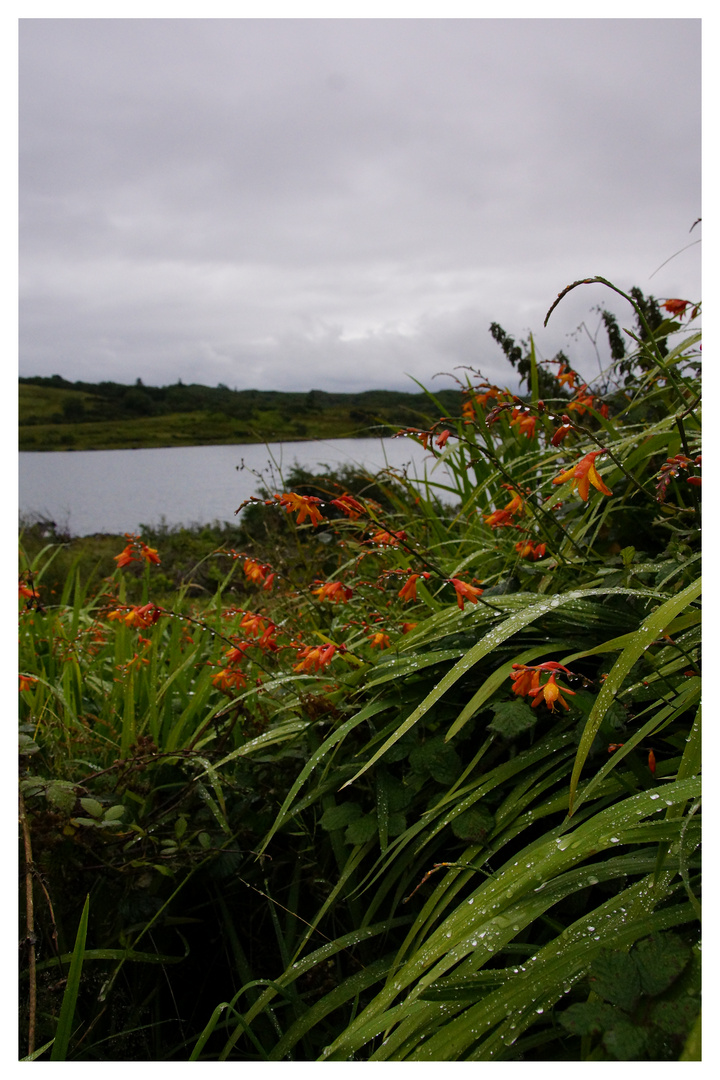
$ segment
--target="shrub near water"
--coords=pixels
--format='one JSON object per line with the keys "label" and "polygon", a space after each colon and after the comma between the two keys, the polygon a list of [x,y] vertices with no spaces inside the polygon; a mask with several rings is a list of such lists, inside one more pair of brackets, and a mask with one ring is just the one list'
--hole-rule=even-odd
{"label": "shrub near water", "polygon": [[541,365],[530,340],[524,356],[500,333],[529,388],[523,399],[468,373],[462,414],[407,433],[448,465],[450,480],[411,485],[401,476],[372,478],[373,488],[348,490],[328,479],[259,495],[245,521],[267,523],[268,549],[224,546],[212,554],[224,572],[211,601],[182,586],[171,602],[157,600],[154,575],[164,573],[162,545],[129,535],[99,591],[70,572],[61,596],[45,600],[42,580],[52,549],[23,563],[21,578],[21,815],[24,850],[23,1051],[79,1060],[145,1059],[346,1061],[695,1059],[699,1052],[699,413],[697,309],[681,300],[665,302],[666,319],[651,326],[634,294],[634,353],[616,358],[600,389],[585,385],[564,357]]}

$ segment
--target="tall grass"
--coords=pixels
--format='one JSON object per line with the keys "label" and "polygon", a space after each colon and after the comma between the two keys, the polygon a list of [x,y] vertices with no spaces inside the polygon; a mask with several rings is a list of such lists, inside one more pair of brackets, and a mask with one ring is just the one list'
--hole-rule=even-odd
{"label": "tall grass", "polygon": [[[699,408],[697,311],[670,301],[668,318],[651,328],[636,296],[624,294],[636,323],[632,354],[608,366],[599,393],[561,361],[542,362],[529,342],[526,397],[516,396],[466,372],[463,414],[403,434],[421,441],[447,469],[442,482],[430,467],[419,487],[400,476],[376,476],[351,492],[331,479],[257,496],[244,520],[270,543],[268,553],[223,547],[211,556],[223,569],[213,600],[194,600],[190,578],[171,603],[152,599],[158,556],[145,540],[129,537],[117,569],[93,593],[71,568],[59,603],[45,604],[41,581],[54,551],[43,551],[22,567],[21,787],[43,896],[45,957],[36,957],[32,978],[43,1007],[28,1023],[35,1045],[55,1035],[53,985],[63,971],[80,895],[90,894],[89,934],[68,1057],[348,1061],[676,1059],[697,1053],[700,805]],[[136,570],[142,595],[127,599],[127,585]]]}

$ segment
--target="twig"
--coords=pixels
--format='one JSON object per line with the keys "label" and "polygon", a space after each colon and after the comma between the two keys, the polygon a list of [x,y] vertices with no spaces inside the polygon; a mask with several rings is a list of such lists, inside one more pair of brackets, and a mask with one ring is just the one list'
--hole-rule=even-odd
{"label": "twig", "polygon": [[22,792],[19,791],[19,818],[23,833],[25,861],[26,923],[26,939],[29,950],[28,970],[29,988],[28,1052],[28,1056],[33,1055],[35,1048],[35,1038],[37,999],[35,941],[34,922],[33,878],[34,870],[30,832],[27,820]]}

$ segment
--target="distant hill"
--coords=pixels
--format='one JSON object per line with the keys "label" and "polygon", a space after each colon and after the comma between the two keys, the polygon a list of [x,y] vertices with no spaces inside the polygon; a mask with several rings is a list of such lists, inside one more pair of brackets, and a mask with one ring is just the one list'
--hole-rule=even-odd
{"label": "distant hill", "polygon": [[461,391],[448,389],[433,392],[433,399],[426,394],[372,389],[359,393],[333,393],[315,389],[305,392],[243,390],[179,383],[162,387],[147,386],[138,379],[135,384],[71,382],[56,374],[50,377],[20,377],[19,386],[20,450],[109,449],[210,444],[256,443],[318,438],[377,437],[407,426],[425,427],[443,415],[458,416],[461,403]]}

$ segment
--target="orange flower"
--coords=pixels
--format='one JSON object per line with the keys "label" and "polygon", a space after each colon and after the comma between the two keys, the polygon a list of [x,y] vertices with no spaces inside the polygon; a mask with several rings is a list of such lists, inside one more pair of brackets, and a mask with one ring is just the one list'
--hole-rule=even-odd
{"label": "orange flower", "polygon": [[319,588],[312,590],[313,595],[318,596],[319,600],[328,600],[337,603],[347,603],[353,594],[353,590],[344,586],[341,582],[333,582],[331,583],[321,584]]}
{"label": "orange flower", "polygon": [[594,395],[590,393],[587,384],[583,384],[578,390],[576,398],[567,405],[568,411],[576,411],[582,416],[589,408],[593,408]]}
{"label": "orange flower", "polygon": [[151,548],[142,541],[140,543],[140,551],[141,557],[145,559],[149,563],[151,562],[159,565],[161,561],[158,555],[157,549]]}
{"label": "orange flower", "polygon": [[136,557],[134,553],[133,545],[129,542],[120,554],[114,557],[114,559],[117,563],[118,568],[121,568],[136,560]]}
{"label": "orange flower", "polygon": [[247,578],[253,583],[257,583],[264,582],[270,569],[267,564],[262,564],[255,560],[250,558],[246,558],[243,565],[243,570]]}
{"label": "orange flower", "polygon": [[525,696],[529,694],[536,694],[539,687],[539,672],[535,667],[531,667],[524,665],[513,664],[513,671],[510,676],[513,681],[513,693],[519,696]]}
{"label": "orange flower", "polygon": [[26,583],[21,580],[19,583],[19,597],[34,599],[37,594],[33,587],[29,587]]}
{"label": "orange flower", "polygon": [[[538,665],[527,665],[513,664],[510,677],[513,682],[513,693],[520,696],[543,694],[544,689],[539,686],[540,672],[550,671],[553,680],[556,672],[562,671],[569,675],[573,675],[567,668],[557,662],[549,661]],[[575,693],[570,690],[562,692]],[[551,688],[550,694],[554,693]]]}
{"label": "orange flower", "polygon": [[512,496],[510,500],[503,509],[495,511],[484,518],[484,523],[493,528],[508,527],[513,525],[512,516],[524,514],[525,510],[524,502],[519,492],[508,484],[503,484],[503,487],[510,491]]}
{"label": "orange flower", "polygon": [[436,447],[441,450],[445,445],[450,434],[450,432],[448,429],[444,429],[435,439]]}
{"label": "orange flower", "polygon": [[21,692],[33,689],[36,682],[38,681],[37,677],[20,674],[19,675],[19,691]]}
{"label": "orange flower", "polygon": [[320,672],[323,668],[329,664],[337,650],[337,646],[330,643],[326,643],[315,647],[307,646],[297,652],[300,661],[293,668],[294,671],[312,673],[312,671]]}
{"label": "orange flower", "polygon": [[407,535],[403,530],[396,533],[391,533],[386,530],[381,530],[374,533],[368,542],[384,546],[397,546],[401,541],[406,539]]}
{"label": "orange flower", "polygon": [[546,543],[534,544],[532,540],[519,541],[515,546],[515,549],[521,558],[532,560],[537,560],[544,556],[546,549]]}
{"label": "orange flower", "polygon": [[267,628],[266,620],[262,617],[254,614],[250,612],[246,612],[241,620],[240,625],[241,629],[245,631],[249,636],[254,637],[259,636],[265,633]]}
{"label": "orange flower", "polygon": [[583,501],[587,501],[589,494],[589,485],[591,484],[604,495],[610,496],[612,493],[603,482],[596,469],[595,459],[608,451],[598,450],[587,454],[576,464],[553,480],[553,484],[562,484],[571,479],[573,488],[577,486],[578,492]]}
{"label": "orange flower", "polygon": [[381,632],[375,632],[371,637],[370,644],[372,648],[379,647],[380,649],[384,649],[390,647],[391,643],[390,639],[387,633]]}
{"label": "orange flower", "polygon": [[651,748],[648,755],[648,767],[652,775],[654,776],[656,772],[656,761],[654,753]]}
{"label": "orange flower", "polygon": [[554,711],[555,702],[559,702],[568,711],[570,707],[562,697],[562,693],[569,694],[574,696],[575,692],[563,687],[558,687],[555,680],[556,676],[552,673],[545,684],[536,688],[537,695],[531,704],[533,708],[537,707],[543,699],[551,711]]}
{"label": "orange flower", "polygon": [[575,389],[575,381],[577,377],[575,372],[567,368],[563,362],[560,362],[560,366],[558,372],[557,379],[560,384],[563,385],[567,384],[571,389]]}
{"label": "orange flower", "polygon": [[317,507],[322,504],[319,498],[312,496],[303,496],[292,492],[281,495],[276,493],[275,497],[288,513],[297,512],[296,524],[301,525],[307,516],[315,526],[325,519]]}
{"label": "orange flower", "polygon": [[535,436],[535,428],[537,421],[537,417],[532,415],[523,408],[514,408],[510,421],[510,425],[518,424],[520,433],[526,435],[529,439]]}
{"label": "orange flower", "polygon": [[236,645],[231,647],[224,652],[227,664],[234,664],[240,662],[244,657],[245,651],[252,646],[249,642],[241,642]]}
{"label": "orange flower", "polygon": [[490,515],[484,517],[484,523],[492,528],[508,527],[512,527],[514,524],[511,513],[505,509],[494,510]]}
{"label": "orange flower", "polygon": [[471,585],[467,584],[456,578],[449,579],[449,581],[455,588],[458,605],[461,610],[464,610],[464,604],[466,600],[473,604],[477,604],[479,598],[482,594],[484,590]]}
{"label": "orange flower", "polygon": [[408,579],[404,586],[399,591],[399,597],[405,601],[417,600],[416,586],[417,582],[421,575],[419,574],[412,574]]}
{"label": "orange flower", "polygon": [[114,558],[119,569],[134,561],[139,561],[144,558],[148,563],[152,562],[156,564],[160,564],[160,559],[156,549],[150,547],[141,540],[138,536],[131,534],[125,534],[125,537],[128,542],[122,552]]}
{"label": "orange flower", "polygon": [[669,299],[663,303],[662,307],[672,315],[674,315],[682,317],[689,303],[688,301],[677,299]]}
{"label": "orange flower", "polygon": [[156,623],[163,611],[150,602],[142,607],[132,606],[125,615],[124,620],[127,625],[140,629],[146,628]]}
{"label": "orange flower", "polygon": [[346,516],[352,520],[357,519],[360,515],[364,513],[364,507],[360,503],[347,493],[336,499],[331,500],[331,504],[341,510]]}
{"label": "orange flower", "polygon": [[570,418],[565,414],[562,417],[563,424],[556,430],[551,439],[551,445],[556,446],[560,444],[573,428],[573,424]]}
{"label": "orange flower", "polygon": [[247,678],[243,673],[235,669],[224,668],[211,678],[212,683],[222,692],[232,696],[236,690],[243,688],[247,685]]}
{"label": "orange flower", "polygon": [[419,624],[416,622],[406,622],[401,625],[401,630],[403,634],[409,633]]}

